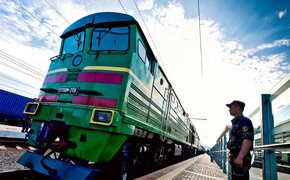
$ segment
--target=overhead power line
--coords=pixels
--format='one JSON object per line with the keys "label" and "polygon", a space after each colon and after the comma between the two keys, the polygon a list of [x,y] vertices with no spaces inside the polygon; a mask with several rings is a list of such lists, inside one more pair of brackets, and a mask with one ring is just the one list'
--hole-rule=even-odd
{"label": "overhead power line", "polygon": [[30,92],[28,92],[22,89],[21,90],[14,87],[10,86],[6,84],[4,84],[0,82],[0,86],[1,85],[5,87],[9,88],[15,91],[15,90],[23,93],[28,95],[36,97],[34,96],[38,94],[34,94]]}
{"label": "overhead power line", "polygon": [[12,0],[17,4],[29,14],[40,23],[43,25],[53,33],[59,37],[61,36],[59,35],[49,27],[43,23],[40,21],[42,20],[40,20],[34,15],[30,12],[23,6],[18,2],[16,0]]}
{"label": "overhead power line", "polygon": [[135,0],[133,0],[134,3],[137,9],[142,20],[149,35],[151,40],[152,40],[153,44],[160,59],[163,64],[164,64],[163,59],[162,61],[161,55],[160,55],[158,50],[152,37],[148,28],[147,27],[147,26],[139,9],[137,5]]}
{"label": "overhead power line", "polygon": [[6,60],[26,70],[37,75],[37,76],[44,77],[45,77],[45,72],[37,68],[30,65],[26,65],[26,63],[24,61],[17,58],[1,50],[0,51],[0,57],[1,57]]}
{"label": "overhead power line", "polygon": [[50,4],[48,0],[45,0],[47,4],[57,12],[68,24],[72,24],[57,10],[51,3]]}
{"label": "overhead power line", "polygon": [[283,81],[281,80],[284,80],[289,74],[290,76],[290,71],[288,71],[276,84],[269,90],[270,94],[274,88],[281,82]]}
{"label": "overhead power line", "polygon": [[4,80],[8,79],[7,80],[9,81],[6,81],[14,85],[19,86],[19,84],[24,85],[22,86],[26,86],[32,89],[37,90],[39,89],[31,85],[24,83],[24,82],[17,79],[11,77],[3,73],[0,73],[0,77],[3,77]]}
{"label": "overhead power line", "polygon": [[203,78],[203,64],[202,49],[202,44],[201,35],[201,31],[200,16],[200,5],[199,0],[198,1],[198,12],[199,26],[199,32],[200,46],[200,51],[201,65],[201,75]]}
{"label": "overhead power line", "polygon": [[124,7],[123,6],[123,5],[120,0],[118,0],[119,2],[119,3],[126,14],[127,14],[127,13]]}
{"label": "overhead power line", "polygon": [[36,76],[30,74],[26,72],[16,68],[12,66],[0,61],[0,65],[1,64],[12,69],[17,70],[17,71],[27,75],[28,76],[32,77],[33,78],[37,79],[41,81],[43,81],[43,78],[40,78]]}

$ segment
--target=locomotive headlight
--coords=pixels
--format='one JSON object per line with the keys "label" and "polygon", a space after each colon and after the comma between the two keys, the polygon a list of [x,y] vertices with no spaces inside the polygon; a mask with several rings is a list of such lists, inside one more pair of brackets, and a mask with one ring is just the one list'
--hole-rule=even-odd
{"label": "locomotive headlight", "polygon": [[24,114],[35,115],[36,114],[40,104],[38,103],[27,103],[27,104],[24,110]]}
{"label": "locomotive headlight", "polygon": [[110,110],[93,109],[92,115],[91,118],[90,123],[95,124],[97,124],[109,126],[111,125],[114,113],[114,111]]}

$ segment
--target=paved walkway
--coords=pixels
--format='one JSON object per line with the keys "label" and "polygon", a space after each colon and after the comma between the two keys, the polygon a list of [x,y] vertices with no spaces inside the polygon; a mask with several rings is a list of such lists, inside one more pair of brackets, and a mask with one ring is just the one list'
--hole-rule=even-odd
{"label": "paved walkway", "polygon": [[228,179],[227,175],[223,173],[223,172],[215,162],[210,162],[210,158],[207,154],[203,154],[171,166],[160,170],[139,178],[136,180],[150,180],[154,179],[163,180],[224,180]]}
{"label": "paved walkway", "polygon": [[222,170],[215,162],[211,162],[210,159],[210,157],[206,154],[203,155],[188,167],[175,177],[172,179],[177,180],[208,180],[217,179],[215,180],[222,179],[228,179],[227,174],[224,174]]}

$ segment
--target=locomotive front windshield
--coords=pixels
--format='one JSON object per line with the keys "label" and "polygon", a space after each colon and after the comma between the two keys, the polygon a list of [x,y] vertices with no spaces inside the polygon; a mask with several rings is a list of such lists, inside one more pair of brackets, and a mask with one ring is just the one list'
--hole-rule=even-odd
{"label": "locomotive front windshield", "polygon": [[68,37],[64,39],[64,43],[63,47],[62,54],[73,53],[78,52],[83,50],[84,46],[84,42],[85,32],[83,31]]}
{"label": "locomotive front windshield", "polygon": [[93,30],[92,41],[91,50],[127,50],[129,46],[129,28],[127,27],[98,27]]}

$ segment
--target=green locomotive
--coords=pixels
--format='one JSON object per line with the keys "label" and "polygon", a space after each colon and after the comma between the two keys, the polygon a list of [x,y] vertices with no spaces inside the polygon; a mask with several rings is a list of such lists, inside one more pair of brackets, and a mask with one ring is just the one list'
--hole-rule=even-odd
{"label": "green locomotive", "polygon": [[187,114],[183,108],[163,70],[159,65],[137,21],[129,15],[118,13],[105,12],[89,15],[77,21],[68,27],[61,36],[62,42],[59,55],[53,57],[46,77],[43,83],[37,103],[28,103],[24,111],[33,120],[29,134],[28,142],[37,148],[37,152],[24,155],[18,162],[35,170],[55,177],[62,178],[57,168],[51,166],[51,162],[45,159],[55,152],[59,152],[59,156],[54,158],[59,161],[73,162],[73,164],[85,167],[94,164],[98,167],[114,162],[114,166],[120,165],[119,171],[125,176],[138,167],[155,166],[161,165],[167,161],[185,156],[196,155],[199,144],[199,137]]}

